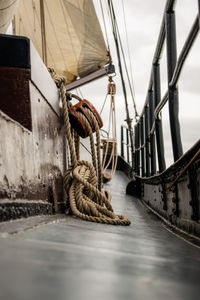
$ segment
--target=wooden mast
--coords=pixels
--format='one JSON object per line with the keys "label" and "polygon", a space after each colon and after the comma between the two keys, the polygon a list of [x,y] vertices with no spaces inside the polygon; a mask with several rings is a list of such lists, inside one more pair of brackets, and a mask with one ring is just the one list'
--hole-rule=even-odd
{"label": "wooden mast", "polygon": [[40,10],[41,26],[41,31],[42,47],[42,57],[45,64],[47,67],[47,55],[46,38],[45,21],[44,4],[44,0],[40,0]]}

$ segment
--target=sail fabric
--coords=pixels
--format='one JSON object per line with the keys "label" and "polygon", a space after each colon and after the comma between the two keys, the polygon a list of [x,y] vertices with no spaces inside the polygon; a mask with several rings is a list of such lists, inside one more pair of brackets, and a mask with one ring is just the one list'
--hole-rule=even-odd
{"label": "sail fabric", "polygon": [[6,33],[7,30],[11,22],[17,6],[19,1],[20,0],[0,0],[0,33],[2,34]]}
{"label": "sail fabric", "polygon": [[[107,51],[105,43],[92,0],[43,0],[43,9],[41,9],[41,0],[21,0],[15,16],[15,34],[20,35],[27,36],[31,39],[42,58],[44,58],[44,52],[46,52],[46,62],[47,67],[52,67],[60,75],[64,75],[67,79],[68,84],[78,77],[81,78],[104,66],[108,62]],[[44,26],[42,23],[44,20]]]}

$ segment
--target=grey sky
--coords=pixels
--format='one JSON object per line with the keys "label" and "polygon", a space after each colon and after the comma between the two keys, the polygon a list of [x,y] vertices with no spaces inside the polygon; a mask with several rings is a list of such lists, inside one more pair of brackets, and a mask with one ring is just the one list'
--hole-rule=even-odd
{"label": "grey sky", "polygon": [[[121,1],[124,1],[130,49],[131,51],[131,62],[133,70],[134,83],[136,103],[140,114],[143,107],[149,81],[152,61],[160,28],[163,13],[166,1],[156,0],[152,1],[148,0],[144,1],[138,0],[113,0],[119,25],[122,39],[127,58],[127,63],[129,66],[129,61],[127,51]],[[200,74],[200,60],[199,56],[200,40],[198,37],[183,71],[179,85],[180,103],[180,115],[181,131],[184,151],[188,150],[199,138],[199,132],[200,122],[199,118],[200,104],[200,86],[199,82]],[[179,54],[187,35],[198,12],[197,0],[178,0],[176,6],[177,38],[177,49]],[[104,99],[107,87],[107,79],[104,78],[81,89],[86,98],[93,101],[99,109]],[[166,105],[163,111],[163,123],[165,138],[165,142],[167,165],[173,162],[171,147],[168,117],[168,107]],[[118,136],[119,134],[119,128],[125,117],[125,113],[124,102],[118,72],[118,76],[115,79],[117,86],[117,92],[116,101],[118,124]],[[166,63],[166,54],[164,50],[161,62],[161,73],[162,77],[161,90],[162,95],[166,93],[167,85],[166,81],[167,76]],[[109,23],[107,17],[107,27],[109,36],[109,40],[115,65],[117,65],[115,50]],[[102,17],[99,4],[100,0],[93,0],[103,29]],[[133,112],[131,98],[129,94],[129,108],[133,118]],[[110,106],[107,103],[107,112]],[[106,120],[106,112],[104,118]]]}

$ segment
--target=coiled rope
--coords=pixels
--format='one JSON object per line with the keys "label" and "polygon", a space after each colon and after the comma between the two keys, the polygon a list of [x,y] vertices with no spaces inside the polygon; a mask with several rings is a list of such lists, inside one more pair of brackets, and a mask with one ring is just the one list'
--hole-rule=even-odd
{"label": "coiled rope", "polygon": [[[56,74],[53,69],[49,69],[51,75],[60,91],[63,106],[64,118],[66,129],[66,133],[70,151],[71,165],[65,173],[64,180],[65,189],[69,197],[71,211],[76,216],[84,220],[93,222],[117,225],[130,225],[130,222],[128,218],[122,215],[118,215],[114,213],[110,202],[111,198],[110,193],[106,190],[101,189],[102,173],[100,154],[100,140],[98,123],[95,117],[91,111],[88,111],[96,131],[97,137],[97,154],[98,166],[96,166],[96,162],[94,145],[92,146],[93,142],[91,125],[90,124],[83,114],[79,113],[86,126],[90,136],[93,165],[87,161],[80,160],[79,155],[79,138],[75,133],[75,147],[74,145],[69,118],[68,107],[66,100],[65,82],[66,82],[65,78],[57,75]],[[98,179],[97,176],[97,171],[98,173]]]}

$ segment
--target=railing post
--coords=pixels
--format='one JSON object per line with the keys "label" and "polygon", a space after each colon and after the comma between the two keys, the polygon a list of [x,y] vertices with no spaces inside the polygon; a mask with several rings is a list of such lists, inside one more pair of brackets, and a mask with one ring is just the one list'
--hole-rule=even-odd
{"label": "railing post", "polygon": [[142,177],[146,176],[145,175],[145,162],[144,147],[144,119],[143,114],[140,119],[140,124],[141,140],[141,161],[142,173]]}
{"label": "railing post", "polygon": [[137,172],[138,160],[138,156],[137,143],[138,139],[137,134],[137,123],[134,128],[135,128],[135,135],[134,139],[135,149],[134,166],[134,170],[135,174],[139,174]]}
{"label": "railing post", "polygon": [[[156,120],[156,134],[157,150],[158,156],[159,172],[165,171],[166,167],[164,153],[164,143],[163,139],[162,122],[161,117],[157,119]],[[153,78],[154,96],[154,102],[156,108],[161,99],[160,94],[160,68],[159,64],[154,64],[153,67]]]}
{"label": "railing post", "polygon": [[138,147],[140,150],[137,152],[139,153],[138,157],[139,167],[138,165],[139,171],[138,173],[140,177],[141,173],[141,129],[140,121],[139,119],[138,126]]}
{"label": "railing post", "polygon": [[125,158],[124,157],[124,137],[123,132],[124,134],[123,130],[123,126],[121,126],[121,157]]}
{"label": "railing post", "polygon": [[138,122],[135,126],[135,172],[138,176],[139,174],[139,167],[140,163],[139,158],[139,152],[138,147],[139,149],[139,144],[138,125],[139,127]]}
{"label": "railing post", "polygon": [[130,133],[130,140],[131,140],[130,144],[132,145],[131,150],[131,158],[132,172],[131,176],[133,176],[134,164],[134,154],[135,150],[134,139],[133,129]]}
{"label": "railing post", "polygon": [[146,161],[146,177],[149,177],[150,175],[149,157],[149,115],[148,110],[149,112],[149,108],[146,104],[144,113],[145,115],[145,145]]}
{"label": "railing post", "polygon": [[[155,141],[155,133],[154,133],[150,135],[150,152],[151,172],[151,176],[155,175],[156,173],[156,158]],[[150,132],[153,125],[154,119],[154,111],[155,109],[153,95],[153,91],[151,90],[148,91],[149,105],[149,116],[150,130]]]}
{"label": "railing post", "polygon": [[171,134],[173,152],[174,160],[175,162],[183,153],[182,144],[181,139],[180,130],[179,117],[178,119],[179,108],[178,89],[175,87],[171,88],[169,84],[172,78],[173,74],[176,64],[177,60],[176,37],[176,32],[175,15],[174,11],[165,14],[166,41],[167,51],[167,58],[168,80],[168,86],[169,108],[169,114]]}
{"label": "railing post", "polygon": [[129,154],[129,131],[127,127],[126,131],[126,135],[127,149],[127,159],[128,165],[130,161]]}

